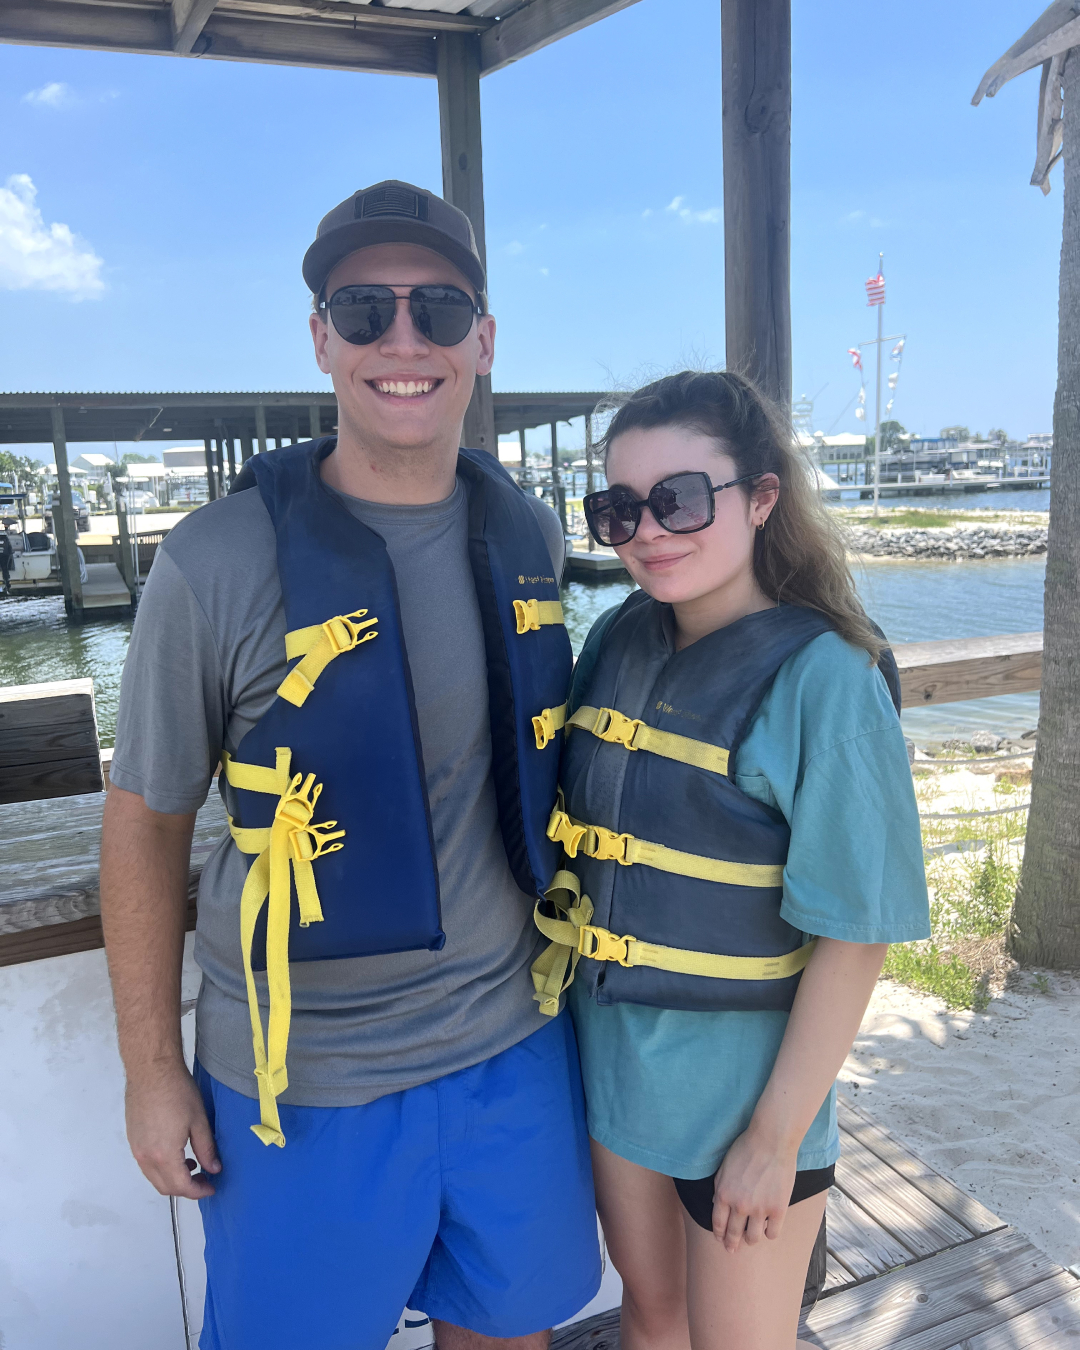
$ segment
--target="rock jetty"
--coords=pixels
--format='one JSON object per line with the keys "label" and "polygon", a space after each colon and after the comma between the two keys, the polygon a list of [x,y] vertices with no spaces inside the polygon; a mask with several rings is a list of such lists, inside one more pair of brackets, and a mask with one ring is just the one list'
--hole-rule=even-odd
{"label": "rock jetty", "polygon": [[848,526],[848,548],[851,553],[863,556],[932,559],[973,559],[1030,556],[1046,553],[1048,526],[1031,524],[963,524],[954,526],[923,528],[876,528],[858,525]]}

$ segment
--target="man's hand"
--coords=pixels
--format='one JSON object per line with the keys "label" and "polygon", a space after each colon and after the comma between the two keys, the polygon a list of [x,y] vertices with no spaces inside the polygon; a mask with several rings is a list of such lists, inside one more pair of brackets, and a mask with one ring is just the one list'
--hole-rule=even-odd
{"label": "man's hand", "polygon": [[[214,1188],[203,1174],[216,1174],[222,1169],[200,1092],[183,1062],[155,1071],[143,1070],[137,1078],[129,1077],[126,1094],[127,1137],[133,1154],[144,1175],[161,1194],[196,1199],[213,1195]],[[197,1163],[184,1155],[188,1142],[203,1173],[193,1175]]]}

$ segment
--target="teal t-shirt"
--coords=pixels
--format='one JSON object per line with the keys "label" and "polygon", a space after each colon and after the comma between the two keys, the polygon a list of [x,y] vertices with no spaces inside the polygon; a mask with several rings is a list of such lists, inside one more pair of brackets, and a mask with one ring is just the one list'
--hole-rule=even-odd
{"label": "teal t-shirt", "polygon": [[[828,632],[811,641],[782,666],[736,755],[735,780],[741,791],[781,812],[792,830],[784,876],[782,917],[805,933],[861,943],[903,942],[930,937],[929,911],[918,813],[904,738],[883,677],[861,649]],[[568,996],[580,1047],[590,1135],[619,1156],[664,1174],[695,1179],[714,1174],[734,1139],[745,1130],[773,1066],[789,1018],[786,1012],[689,1012],[630,1004],[598,1005],[575,983]],[[840,1156],[833,1088],[808,1131],[798,1153],[798,1169],[826,1168]]]}

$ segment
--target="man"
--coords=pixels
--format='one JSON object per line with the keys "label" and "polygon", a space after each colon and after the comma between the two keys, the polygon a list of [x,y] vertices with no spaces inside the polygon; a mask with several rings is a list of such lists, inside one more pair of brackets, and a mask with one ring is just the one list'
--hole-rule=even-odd
{"label": "man", "polygon": [[[554,513],[516,488],[491,456],[457,449],[475,378],[492,368],[495,329],[470,223],[457,209],[410,185],[391,181],[356,193],[324,217],[303,268],[317,308],[310,322],[317,364],[332,377],[338,403],[338,436],[254,457],[229,497],[199,509],[166,539],[145,588],[127,659],[102,845],[102,910],[127,1082],[127,1132],[136,1161],[161,1193],[201,1199],[208,1279],[202,1350],[382,1350],[406,1304],[432,1316],[441,1350],[473,1350],[496,1338],[516,1350],[544,1350],[550,1326],[575,1314],[597,1291],[600,1271],[579,1074],[569,1018],[541,1015],[528,971],[538,949],[531,908],[556,865],[544,828],[555,790],[559,742],[533,728],[532,718],[562,703],[570,655],[557,599],[564,544]],[[218,760],[231,829],[202,871],[195,955],[201,969],[195,1077],[184,1066],[179,1031],[179,989],[191,830]]]}

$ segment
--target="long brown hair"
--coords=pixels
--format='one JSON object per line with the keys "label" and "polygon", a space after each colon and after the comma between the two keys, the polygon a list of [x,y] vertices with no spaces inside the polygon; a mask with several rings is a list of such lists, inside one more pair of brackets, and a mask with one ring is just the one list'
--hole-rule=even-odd
{"label": "long brown hair", "polygon": [[[775,473],[780,485],[779,497],[763,528],[755,534],[753,568],[758,585],[767,598],[814,609],[827,616],[840,636],[855,646],[863,647],[876,663],[885,645],[865,614],[846,561],[845,543],[840,527],[822,503],[813,476],[813,467],[798,447],[789,420],[746,378],[733,372],[687,371],[657,380],[637,390],[618,409],[600,443],[605,457],[618,436],[630,430],[678,426],[712,438],[735,461],[737,476]],[[740,486],[748,499],[753,495],[754,483]]]}

